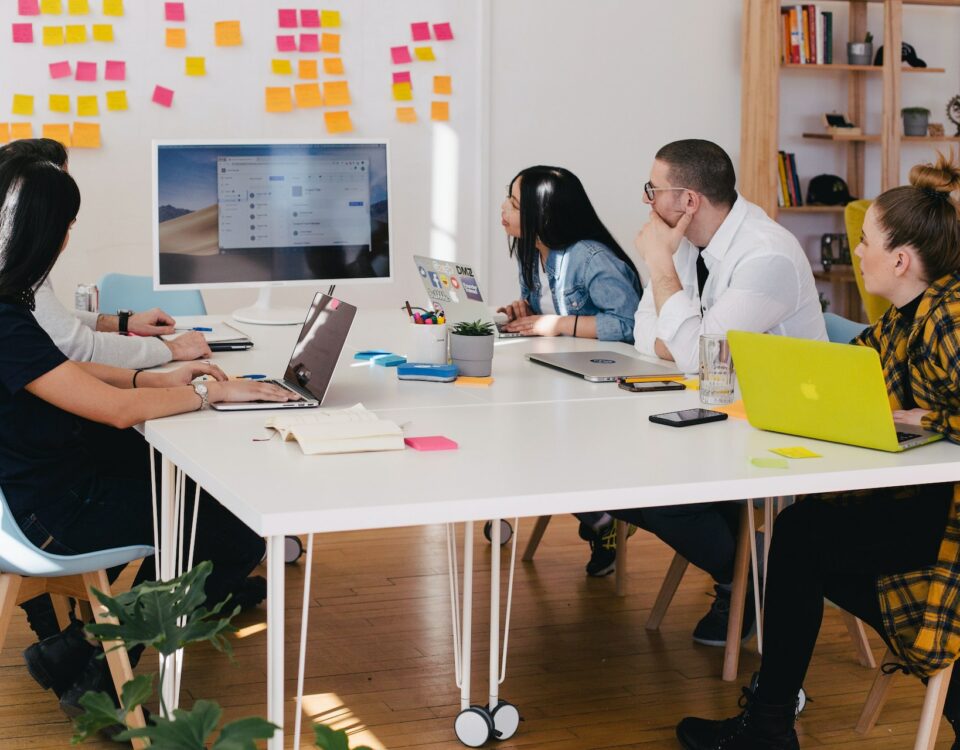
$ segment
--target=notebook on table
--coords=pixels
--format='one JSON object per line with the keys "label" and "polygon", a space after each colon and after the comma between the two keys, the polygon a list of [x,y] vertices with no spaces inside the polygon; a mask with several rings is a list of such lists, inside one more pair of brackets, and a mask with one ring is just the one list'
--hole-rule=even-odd
{"label": "notebook on table", "polygon": [[364,408],[361,403],[349,408],[333,410],[319,409],[310,412],[268,417],[265,424],[267,428],[276,430],[284,441],[296,441],[305,455],[323,455],[405,449],[402,429],[394,422],[381,419],[374,413]]}
{"label": "notebook on table", "polygon": [[658,364],[610,351],[582,351],[576,352],[538,354],[528,354],[527,358],[533,362],[581,377],[591,382],[611,382],[621,378],[633,378],[673,380],[683,377],[682,373],[674,366]]}
{"label": "notebook on table", "polygon": [[168,341],[190,331],[196,331],[201,332],[212,352],[245,350],[253,347],[253,341],[242,331],[223,321],[210,321],[205,319],[195,322],[187,318],[178,320],[175,334],[161,336],[163,340]]}

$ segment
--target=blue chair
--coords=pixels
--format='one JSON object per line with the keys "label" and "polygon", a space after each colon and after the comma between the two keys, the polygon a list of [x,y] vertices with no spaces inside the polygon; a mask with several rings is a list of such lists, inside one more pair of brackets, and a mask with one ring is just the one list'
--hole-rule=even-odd
{"label": "blue chair", "polygon": [[[93,595],[92,588],[108,594],[112,591],[105,570],[153,555],[155,550],[149,546],[137,545],[67,556],[48,553],[34,546],[25,536],[14,519],[2,491],[0,491],[0,651],[4,645],[12,614],[18,604],[45,593],[72,597],[90,602],[96,622],[112,622],[108,612]],[[118,642],[104,642],[104,648],[112,677],[119,696],[123,684],[132,679],[133,675],[126,649]],[[144,715],[139,707],[127,717],[128,726],[144,727]],[[144,747],[143,740],[136,740],[133,747]]]}
{"label": "blue chair", "polygon": [[835,314],[827,312],[823,314],[829,341],[836,343],[848,343],[868,327],[867,324],[856,322]]}
{"label": "blue chair", "polygon": [[103,276],[99,281],[100,310],[113,314],[120,309],[128,309],[136,311],[159,307],[172,316],[206,315],[206,309],[201,293],[196,290],[170,291],[154,291],[152,277],[110,273]]}

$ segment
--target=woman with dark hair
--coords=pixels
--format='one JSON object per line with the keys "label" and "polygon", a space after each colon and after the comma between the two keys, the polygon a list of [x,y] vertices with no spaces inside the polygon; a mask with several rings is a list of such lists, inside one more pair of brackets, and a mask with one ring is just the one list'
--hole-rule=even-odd
{"label": "woman with dark hair", "polygon": [[[228,382],[220,367],[200,362],[169,372],[159,373],[68,361],[31,315],[35,293],[65,248],[80,205],[80,193],[73,179],[54,163],[31,156],[10,158],[0,165],[0,485],[14,519],[32,543],[49,552],[67,555],[135,544],[153,544],[149,448],[132,426],[146,420],[201,409],[216,401],[289,400],[285,392],[275,386],[247,381]],[[263,557],[264,541],[203,492],[196,539],[196,558],[213,560],[214,569],[205,587],[211,605],[244,588],[247,576]],[[76,713],[80,696],[87,690],[109,688],[106,663],[83,638],[82,625],[78,623],[24,652],[30,672],[43,686],[55,689],[66,713]],[[137,582],[154,577],[154,566],[148,558],[135,576]],[[205,383],[192,383],[199,375],[213,378]]]}
{"label": "woman with dark hair", "polygon": [[[921,485],[808,497],[786,509],[775,522],[770,551],[764,612],[764,651],[755,689],[744,688],[740,715],[722,722],[686,717],[677,726],[677,736],[685,750],[792,750],[800,746],[794,727],[796,700],[808,668],[821,623],[825,597],[875,628],[908,672],[924,679],[952,664],[960,652],[960,508],[953,484]],[[887,190],[868,209],[857,251],[867,291],[888,298],[893,304],[879,321],[851,343],[874,348],[880,355],[894,419],[941,433],[954,442],[960,442],[960,204],[950,195],[960,189],[960,165],[941,155],[936,165],[918,165],[910,171],[910,185]],[[960,670],[954,669],[943,713],[956,731],[960,732]],[[960,733],[953,748],[960,750]]]}
{"label": "woman with dark hair", "polygon": [[[634,316],[641,293],[638,274],[634,265],[598,217],[579,179],[569,170],[556,167],[536,166],[522,170],[508,185],[508,195],[501,208],[502,223],[510,240],[510,253],[517,256],[522,298],[497,310],[508,315],[507,330],[524,334],[550,336],[561,335],[633,343]],[[540,269],[546,273],[554,314],[543,314]]]}

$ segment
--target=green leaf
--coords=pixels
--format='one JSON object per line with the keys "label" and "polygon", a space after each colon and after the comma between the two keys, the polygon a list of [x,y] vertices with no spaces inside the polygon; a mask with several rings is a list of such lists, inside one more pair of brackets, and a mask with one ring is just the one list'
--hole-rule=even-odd
{"label": "green leaf", "polygon": [[123,723],[123,713],[115,705],[112,697],[104,692],[87,692],[80,699],[80,704],[86,711],[74,720],[75,733],[71,740],[71,744],[78,744],[105,727]]}
{"label": "green leaf", "polygon": [[349,743],[347,735],[344,730],[335,730],[324,724],[314,724],[315,738],[315,745],[322,750],[349,750]]}
{"label": "green leaf", "polygon": [[279,727],[261,718],[251,717],[232,722],[224,726],[217,740],[210,750],[257,750],[256,739],[270,739]]}
{"label": "green leaf", "polygon": [[144,674],[136,677],[123,685],[121,697],[121,702],[124,712],[128,713],[136,707],[145,703],[153,694],[153,686],[154,674]]}
{"label": "green leaf", "polygon": [[198,700],[191,711],[179,709],[173,711],[174,719],[170,720],[155,715],[152,719],[153,724],[142,728],[124,730],[116,736],[117,741],[125,741],[140,737],[149,739],[151,750],[205,750],[207,738],[214,732],[223,711],[215,702]]}

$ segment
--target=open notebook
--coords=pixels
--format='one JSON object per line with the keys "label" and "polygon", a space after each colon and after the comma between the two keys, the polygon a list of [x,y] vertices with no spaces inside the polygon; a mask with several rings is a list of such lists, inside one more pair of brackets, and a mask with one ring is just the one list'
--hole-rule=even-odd
{"label": "open notebook", "polygon": [[395,450],[404,450],[403,430],[394,422],[381,419],[372,412],[367,410],[360,403],[350,408],[334,410],[320,409],[304,412],[278,414],[267,419],[264,426],[276,430],[284,441],[296,440],[305,455],[330,454]]}

